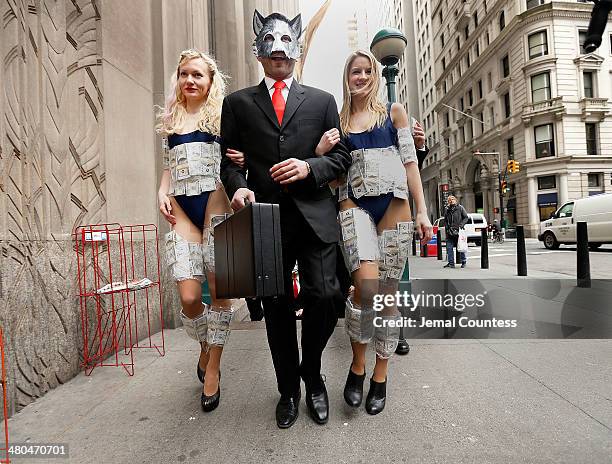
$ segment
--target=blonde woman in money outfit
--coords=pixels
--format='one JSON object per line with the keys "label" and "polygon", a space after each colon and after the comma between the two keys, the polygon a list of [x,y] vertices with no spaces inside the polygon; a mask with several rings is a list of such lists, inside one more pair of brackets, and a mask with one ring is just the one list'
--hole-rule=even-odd
{"label": "blonde woman in money outfit", "polygon": [[[406,263],[414,228],[429,242],[432,235],[432,227],[427,215],[415,148],[407,114],[402,104],[394,104],[387,107],[379,99],[381,80],[380,65],[368,51],[358,51],[351,54],[346,61],[343,80],[344,100],[340,115],[342,133],[351,152],[353,161],[346,178],[339,181],[338,191],[340,205],[339,220],[342,232],[343,253],[355,287],[354,295],[347,300],[345,312],[345,326],[351,341],[353,356],[344,391],[345,401],[354,408],[361,405],[363,393],[363,385],[366,375],[366,352],[368,344],[372,341],[376,354],[376,360],[365,405],[366,411],[372,415],[380,413],[385,407],[388,360],[398,345],[399,327],[375,327],[374,318],[377,326],[386,321],[399,319],[397,307],[386,307],[380,311],[374,311],[373,299],[375,294],[395,294]],[[333,130],[323,135],[317,152],[326,152],[342,136]],[[413,198],[417,211],[416,218],[412,221],[408,198],[409,191]]]}
{"label": "blonde woman in money outfit", "polygon": [[[218,407],[220,396],[220,363],[222,352],[230,333],[230,324],[233,313],[232,300],[217,299],[215,289],[213,227],[231,213],[230,204],[219,178],[221,158],[219,140],[221,111],[225,88],[225,78],[211,57],[196,50],[186,50],[181,53],[165,106],[160,112],[157,130],[163,137],[164,155],[164,169],[158,194],[160,212],[172,226],[172,231],[166,235],[167,262],[178,287],[182,309],[180,316],[187,334],[199,343],[201,348],[197,366],[197,376],[202,383],[201,406],[206,413]],[[208,281],[212,300],[210,307],[202,302],[201,284],[205,277]]]}

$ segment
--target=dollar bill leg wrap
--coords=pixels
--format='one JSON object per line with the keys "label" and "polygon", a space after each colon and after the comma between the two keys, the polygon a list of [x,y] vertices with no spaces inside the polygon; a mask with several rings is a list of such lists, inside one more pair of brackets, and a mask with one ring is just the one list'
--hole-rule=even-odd
{"label": "dollar bill leg wrap", "polygon": [[232,214],[223,214],[221,215],[215,215],[211,216],[211,221],[210,226],[205,228],[203,232],[203,261],[206,272],[214,274],[215,270],[214,234],[214,227],[231,215]]}
{"label": "dollar bill leg wrap", "polygon": [[346,300],[345,313],[345,328],[351,342],[366,344],[369,343],[374,335],[374,327],[373,323],[375,312],[373,309],[362,309],[360,306],[354,305],[350,298]]}
{"label": "dollar bill leg wrap", "polygon": [[[412,222],[398,222],[395,229],[383,230],[379,238],[381,260],[379,266],[379,289],[382,294],[394,294],[397,289],[404,270],[411,247],[414,226]],[[401,318],[398,309],[394,306],[385,308],[377,314],[377,319],[375,325],[374,348],[378,357],[382,359],[388,359],[395,351],[397,347],[400,333],[399,322]]]}
{"label": "dollar bill leg wrap", "polygon": [[207,342],[209,346],[223,347],[227,342],[231,331],[230,324],[234,315],[234,307],[230,308],[212,308],[208,313],[208,327]]}
{"label": "dollar bill leg wrap", "polygon": [[180,317],[186,332],[189,337],[201,343],[207,342],[208,326],[208,318],[209,308],[207,304],[203,304],[204,310],[202,314],[193,319],[186,316],[182,310],[180,313]]}
{"label": "dollar bill leg wrap", "polygon": [[171,231],[165,235],[165,244],[167,264],[172,272],[173,278],[177,281],[196,279],[202,281],[204,280],[204,269],[202,249],[202,244],[188,241],[175,231]]}
{"label": "dollar bill leg wrap", "polygon": [[343,254],[347,267],[351,273],[360,268],[360,261],[377,261],[379,258],[379,248],[375,225],[369,214],[364,210],[360,208],[350,208],[339,213],[338,218],[341,227],[342,237],[342,248]]}
{"label": "dollar bill leg wrap", "polygon": [[390,279],[395,280],[399,280],[403,273],[411,246],[414,226],[412,222],[398,222],[395,229],[384,230],[378,238],[380,249],[379,280],[383,282]]}
{"label": "dollar bill leg wrap", "polygon": [[[386,359],[390,358],[397,348],[399,340],[400,330],[398,323],[400,322],[401,318],[399,314],[386,316],[388,315],[377,313],[377,319],[374,332],[374,348],[378,357],[382,359]],[[397,313],[397,309],[394,309],[394,313]]]}

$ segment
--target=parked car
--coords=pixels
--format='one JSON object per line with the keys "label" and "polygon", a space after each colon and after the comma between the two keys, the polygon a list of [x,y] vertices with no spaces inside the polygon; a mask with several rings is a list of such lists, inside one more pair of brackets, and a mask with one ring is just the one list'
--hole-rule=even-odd
{"label": "parked car", "polygon": [[[481,246],[481,229],[488,229],[488,224],[484,215],[480,213],[468,213],[468,221],[465,226],[468,242],[474,242],[477,246]],[[441,238],[444,243],[446,239],[444,223],[444,218],[440,217],[434,221],[434,227],[438,227],[441,231]]]}
{"label": "parked car", "polygon": [[565,202],[548,220],[540,222],[540,232],[537,239],[542,241],[547,249],[557,249],[562,244],[576,244],[576,223],[583,221],[587,223],[589,246],[593,250],[598,248],[605,243],[612,243],[612,194],[600,194],[589,197]]}

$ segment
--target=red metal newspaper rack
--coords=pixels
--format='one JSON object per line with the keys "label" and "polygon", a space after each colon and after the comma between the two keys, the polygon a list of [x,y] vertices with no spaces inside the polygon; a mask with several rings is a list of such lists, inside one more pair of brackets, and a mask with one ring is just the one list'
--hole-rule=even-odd
{"label": "red metal newspaper rack", "polygon": [[[83,345],[83,365],[87,376],[98,366],[122,366],[130,376],[134,374],[134,348],[155,348],[162,357],[165,353],[163,326],[163,315],[157,227],[152,224],[123,226],[115,223],[79,226],[73,234],[76,252]],[[159,335],[152,334],[152,316],[159,314]]]}
{"label": "red metal newspaper rack", "polygon": [[1,367],[1,379],[3,403],[4,438],[4,446],[0,450],[2,458],[0,459],[0,463],[10,463],[9,452],[8,418],[7,398],[6,379],[5,357],[4,342],[4,336],[2,328],[0,326],[0,345]]}

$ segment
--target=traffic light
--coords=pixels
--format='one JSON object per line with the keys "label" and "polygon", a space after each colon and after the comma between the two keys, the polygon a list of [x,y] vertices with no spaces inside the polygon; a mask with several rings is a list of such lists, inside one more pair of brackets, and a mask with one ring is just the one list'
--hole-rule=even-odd
{"label": "traffic light", "polygon": [[520,170],[520,165],[518,161],[514,160],[508,160],[507,165],[507,171],[510,173],[518,173]]}
{"label": "traffic light", "polygon": [[501,183],[501,186],[502,194],[506,194],[508,191],[507,181],[503,180]]}

